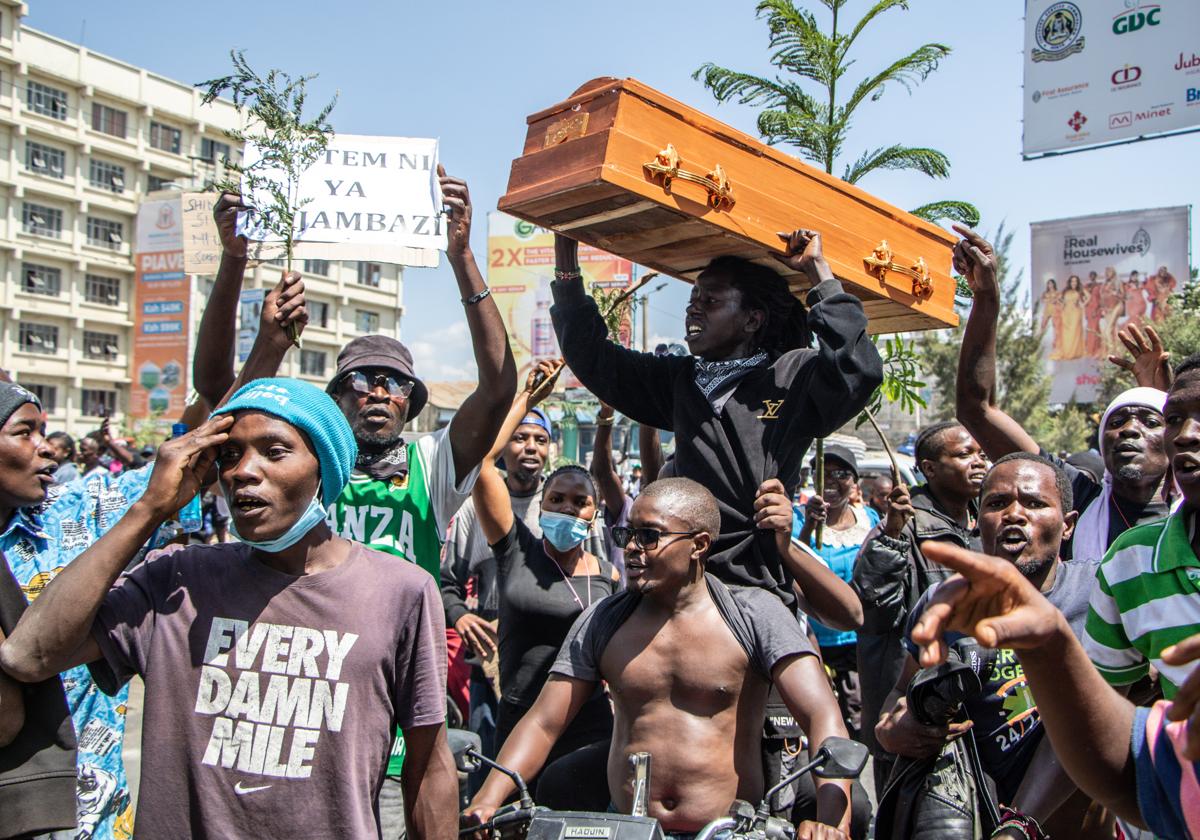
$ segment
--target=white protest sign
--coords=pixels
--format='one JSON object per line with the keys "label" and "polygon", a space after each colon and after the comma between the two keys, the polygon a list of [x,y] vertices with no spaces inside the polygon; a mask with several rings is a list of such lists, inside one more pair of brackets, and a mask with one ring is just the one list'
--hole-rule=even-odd
{"label": "white protest sign", "polygon": [[[440,189],[437,181],[438,145],[437,139],[338,135],[331,140],[329,146],[301,178],[297,198],[295,245],[299,246],[323,244],[343,247],[320,249],[332,259],[354,260],[371,259],[412,264],[405,259],[406,252],[419,264],[428,264],[428,254],[410,254],[409,249],[444,250],[447,244]],[[255,223],[256,214],[244,214],[239,220],[239,231],[252,240],[266,244],[278,243],[278,238]],[[272,199],[263,190],[256,194],[246,190],[251,206],[269,208]],[[261,158],[259,148],[247,145],[242,165],[248,168]],[[265,177],[272,177],[270,171],[258,170]],[[281,174],[274,179],[284,184]]]}

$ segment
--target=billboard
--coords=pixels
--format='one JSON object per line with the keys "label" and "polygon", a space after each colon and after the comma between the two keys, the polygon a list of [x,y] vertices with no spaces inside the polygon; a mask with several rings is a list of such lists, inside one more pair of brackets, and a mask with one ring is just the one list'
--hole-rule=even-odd
{"label": "billboard", "polygon": [[1025,157],[1096,146],[1200,127],[1200,3],[1190,0],[1026,0],[1023,97],[1024,131],[1023,150]]}
{"label": "billboard", "polygon": [[134,322],[130,416],[138,419],[159,416],[167,420],[176,420],[182,415],[188,394],[191,277],[184,271],[182,216],[180,198],[177,194],[166,198],[151,197],[140,205],[137,217],[135,265]]}
{"label": "billboard", "polygon": [[[550,316],[551,295],[550,284],[553,279],[554,261],[554,236],[553,232],[500,212],[491,212],[488,217],[488,258],[487,281],[507,328],[518,371],[518,381],[522,383],[532,364],[543,359],[558,357],[560,353]],[[606,289],[624,289],[632,283],[633,265],[630,261],[586,245],[580,245],[579,260],[586,287],[590,290],[594,284]],[[621,344],[630,346],[629,328],[626,324],[622,331]],[[569,376],[560,379],[560,386],[569,387],[574,383]]]}
{"label": "billboard", "polygon": [[1043,357],[1052,381],[1050,402],[1093,402],[1100,382],[1100,369],[1109,355],[1127,355],[1116,334],[1124,325],[1152,323],[1163,320],[1170,312],[1170,295],[1180,292],[1189,275],[1189,206],[1087,216],[1031,224],[1032,273],[1031,288],[1035,324],[1044,330]]}

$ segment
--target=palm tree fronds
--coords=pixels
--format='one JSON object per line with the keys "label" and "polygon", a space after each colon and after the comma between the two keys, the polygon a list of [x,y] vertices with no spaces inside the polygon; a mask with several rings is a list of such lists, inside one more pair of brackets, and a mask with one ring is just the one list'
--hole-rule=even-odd
{"label": "palm tree fronds", "polygon": [[692,78],[701,81],[720,103],[735,100],[740,104],[756,105],[761,104],[771,107],[778,107],[788,100],[788,90],[777,81],[724,68],[710,62],[703,65],[693,73]]}
{"label": "palm tree fronds", "polygon": [[843,107],[847,112],[851,112],[869,96],[873,102],[882,96],[886,85],[893,82],[901,85],[910,92],[913,86],[923,80],[938,67],[941,60],[950,54],[950,48],[942,44],[930,43],[899,59],[889,66],[875,75],[861,81]]}
{"label": "palm tree fronds", "polygon": [[935,149],[894,145],[864,153],[854,164],[847,167],[842,179],[850,183],[856,183],[866,174],[879,169],[902,170],[916,170],[935,178],[948,177],[950,166],[949,160],[945,154]]}
{"label": "palm tree fronds", "polygon": [[908,212],[932,222],[947,220],[973,227],[979,225],[980,215],[978,209],[968,202],[952,200],[930,202]]}

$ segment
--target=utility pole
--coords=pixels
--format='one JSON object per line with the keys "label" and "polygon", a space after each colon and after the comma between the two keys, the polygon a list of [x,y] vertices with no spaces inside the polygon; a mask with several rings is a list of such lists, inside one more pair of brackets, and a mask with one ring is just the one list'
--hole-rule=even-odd
{"label": "utility pole", "polygon": [[641,296],[640,300],[641,304],[641,347],[643,352],[649,352],[648,341],[649,341],[648,318],[648,294]]}

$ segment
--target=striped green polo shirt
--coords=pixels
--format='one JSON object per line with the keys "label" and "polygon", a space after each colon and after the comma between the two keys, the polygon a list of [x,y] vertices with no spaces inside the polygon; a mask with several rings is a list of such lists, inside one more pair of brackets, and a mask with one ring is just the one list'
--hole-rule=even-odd
{"label": "striped green polo shirt", "polygon": [[1084,643],[1090,658],[1108,683],[1119,686],[1133,683],[1146,674],[1151,664],[1160,673],[1165,697],[1171,699],[1194,666],[1173,667],[1161,661],[1162,650],[1200,632],[1200,560],[1191,547],[1192,514],[1179,511],[1162,520],[1130,528],[1112,543],[1099,569],[1090,600]]}

